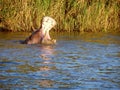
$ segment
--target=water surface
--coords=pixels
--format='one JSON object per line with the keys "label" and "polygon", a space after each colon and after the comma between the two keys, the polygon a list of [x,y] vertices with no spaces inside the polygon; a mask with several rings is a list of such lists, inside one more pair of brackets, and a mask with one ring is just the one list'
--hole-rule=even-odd
{"label": "water surface", "polygon": [[87,89],[100,89],[105,90],[105,89],[109,90],[111,89],[113,90],[120,89],[120,34],[118,33],[112,33],[107,34],[99,33],[85,33],[81,34],[75,33],[52,33],[51,35],[52,37],[57,39],[57,44],[55,45],[39,45],[41,44],[32,45],[20,44],[19,41],[24,39],[30,34],[26,33],[12,33],[0,32],[0,88],[4,90],[31,90],[52,89],[70,89],[74,90]]}

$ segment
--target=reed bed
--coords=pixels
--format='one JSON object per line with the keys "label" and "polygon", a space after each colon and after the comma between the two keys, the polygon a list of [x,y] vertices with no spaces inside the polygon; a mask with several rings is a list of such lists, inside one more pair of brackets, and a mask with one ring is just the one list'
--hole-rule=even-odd
{"label": "reed bed", "polygon": [[39,28],[41,23],[41,20],[43,16],[50,16],[54,18],[57,22],[57,24],[54,29],[54,31],[66,31],[70,32],[74,31],[85,32],[101,32],[120,31],[120,0],[0,0],[0,30],[19,31],[32,31]]}

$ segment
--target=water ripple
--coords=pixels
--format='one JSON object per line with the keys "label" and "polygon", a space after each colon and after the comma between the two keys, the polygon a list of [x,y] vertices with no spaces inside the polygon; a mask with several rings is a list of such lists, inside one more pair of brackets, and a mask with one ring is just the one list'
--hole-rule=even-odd
{"label": "water ripple", "polygon": [[[81,34],[79,35],[77,34],[69,36],[68,34],[63,35],[63,36],[56,34],[57,36],[54,36],[58,41],[56,45],[31,45],[20,44],[18,41],[23,39],[25,35],[24,33],[20,34],[20,33],[17,34],[13,33],[9,35],[5,38],[4,39],[1,32],[0,41],[0,88],[3,89],[17,90],[40,89],[71,89],[75,90],[84,89],[108,89],[119,90],[120,88],[120,40],[120,36],[117,34],[94,34],[96,33],[90,34]],[[18,38],[13,38],[16,37]]]}

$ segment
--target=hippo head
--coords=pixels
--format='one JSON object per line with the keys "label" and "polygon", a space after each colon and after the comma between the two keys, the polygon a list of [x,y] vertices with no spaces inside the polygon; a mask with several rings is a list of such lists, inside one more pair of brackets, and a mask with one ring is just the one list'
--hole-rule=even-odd
{"label": "hippo head", "polygon": [[41,25],[40,29],[39,29],[35,31],[27,38],[25,39],[27,40],[23,41],[23,43],[28,44],[44,43],[47,44],[53,44],[57,41],[53,39],[52,40],[49,34],[49,32],[56,24],[56,22],[53,18],[46,16],[44,17],[43,18],[41,24]]}
{"label": "hippo head", "polygon": [[51,30],[56,24],[56,22],[53,18],[46,16],[44,18],[43,16],[42,22],[42,26],[41,26],[43,31],[45,32]]}
{"label": "hippo head", "polygon": [[56,24],[56,22],[53,18],[46,16],[44,18],[43,16],[42,23],[41,27],[42,33],[44,36],[43,40],[42,38],[42,43],[51,44],[56,42],[56,40],[52,39],[51,38],[49,34],[49,32]]}

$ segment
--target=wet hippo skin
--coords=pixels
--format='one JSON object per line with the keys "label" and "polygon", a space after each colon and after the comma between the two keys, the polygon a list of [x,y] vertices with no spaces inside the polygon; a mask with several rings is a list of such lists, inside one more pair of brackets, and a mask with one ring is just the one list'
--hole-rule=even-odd
{"label": "wet hippo skin", "polygon": [[49,36],[49,31],[56,25],[56,21],[52,18],[47,16],[45,17],[43,17],[42,21],[41,28],[32,33],[23,43],[26,44],[35,44],[39,43],[44,44],[55,44],[56,42],[56,40],[55,39],[51,39],[50,34]]}

